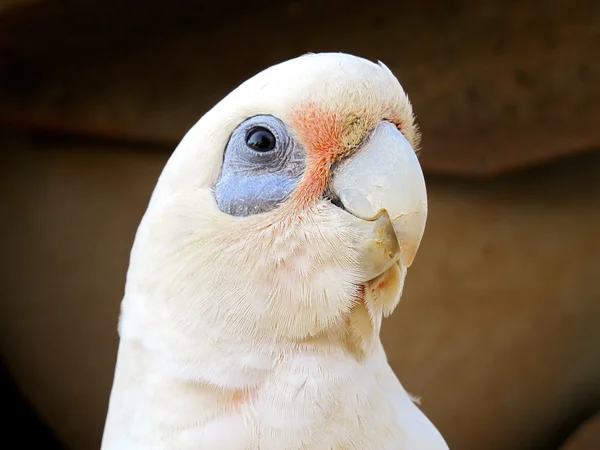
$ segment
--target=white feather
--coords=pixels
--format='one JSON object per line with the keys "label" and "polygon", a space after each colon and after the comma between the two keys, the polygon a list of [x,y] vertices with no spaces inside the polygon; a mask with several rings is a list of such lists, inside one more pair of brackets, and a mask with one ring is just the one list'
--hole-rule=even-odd
{"label": "white feather", "polygon": [[[407,125],[406,134],[416,139],[411,107],[401,87],[387,68],[350,55],[324,54],[304,56],[270,68],[243,84],[212,109],[188,132],[166,165],[139,228],[133,245],[119,327],[121,340],[102,447],[106,450],[245,449],[277,450],[294,449],[447,449],[442,437],[412,401],[389,366],[378,335],[382,317],[394,309],[400,297],[406,271],[402,266],[392,268],[385,290],[378,279],[364,285],[358,262],[358,235],[341,212],[322,200],[296,216],[277,211],[243,218],[227,216],[217,208],[211,188],[217,178],[229,135],[240,122],[254,114],[272,114],[286,121],[295,105],[311,101],[347,113],[385,115],[383,104],[394,104]],[[365,303],[357,302],[361,285],[365,286]]]}

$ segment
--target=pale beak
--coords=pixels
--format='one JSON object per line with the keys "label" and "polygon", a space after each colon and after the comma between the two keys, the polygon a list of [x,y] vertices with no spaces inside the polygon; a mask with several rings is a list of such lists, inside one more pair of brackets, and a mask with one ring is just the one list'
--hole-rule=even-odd
{"label": "pale beak", "polygon": [[340,162],[334,171],[330,189],[353,219],[363,238],[360,244],[361,266],[367,280],[373,279],[384,272],[396,262],[400,262],[407,267],[412,264],[424,233],[427,216],[427,193],[423,173],[417,157],[409,142],[395,126],[388,122],[381,122],[373,131],[367,141],[356,153]]}

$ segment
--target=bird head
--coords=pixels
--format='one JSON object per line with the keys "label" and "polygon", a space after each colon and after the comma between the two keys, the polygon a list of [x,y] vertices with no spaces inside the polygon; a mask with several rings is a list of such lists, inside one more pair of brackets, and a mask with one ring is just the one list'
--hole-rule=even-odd
{"label": "bird head", "polygon": [[310,54],[270,67],[242,84],[209,111],[188,132],[165,165],[137,234],[132,253],[121,320],[121,334],[169,346],[180,339],[238,342],[249,340],[259,345],[274,341],[297,343],[328,336],[367,352],[369,336],[378,335],[381,317],[391,313],[400,299],[407,268],[411,265],[423,235],[427,213],[427,194],[416,152],[420,140],[409,99],[388,67],[346,54]]}

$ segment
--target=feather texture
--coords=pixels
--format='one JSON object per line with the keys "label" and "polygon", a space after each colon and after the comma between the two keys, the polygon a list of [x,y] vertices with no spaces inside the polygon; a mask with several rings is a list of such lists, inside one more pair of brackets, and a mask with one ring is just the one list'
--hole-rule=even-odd
{"label": "feather texture", "polygon": [[[401,296],[406,270],[400,262],[375,280],[365,281],[359,265],[359,235],[343,211],[322,198],[313,197],[309,188],[274,211],[247,217],[233,217],[219,211],[212,189],[219,173],[228,139],[236,125],[255,114],[271,114],[286,122],[304,145],[324,132],[305,121],[297,128],[297,112],[313,104],[318,124],[321,110],[334,111],[346,128],[338,133],[346,149],[356,145],[372,123],[393,117],[415,147],[419,141],[411,107],[398,81],[385,66],[344,54],[307,55],[267,69],[240,86],[204,116],[185,136],[162,172],[133,244],[119,326],[120,344],[102,450],[249,449],[274,450],[373,449],[447,449],[443,439],[400,384],[389,365],[379,337],[382,319],[393,311]],[[306,187],[316,182],[305,178]]]}

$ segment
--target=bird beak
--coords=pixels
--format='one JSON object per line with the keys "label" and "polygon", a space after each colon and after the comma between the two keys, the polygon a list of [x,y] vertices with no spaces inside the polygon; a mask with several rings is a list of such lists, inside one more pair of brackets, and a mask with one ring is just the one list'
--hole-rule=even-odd
{"label": "bird beak", "polygon": [[366,143],[353,155],[339,162],[334,171],[330,187],[333,194],[338,197],[345,210],[353,216],[352,220],[363,237],[360,243],[361,265],[367,281],[381,274],[398,261],[407,267],[411,265],[419,246],[424,232],[427,215],[427,195],[424,177],[417,157],[409,142],[395,126],[388,122],[381,122],[373,131]]}

